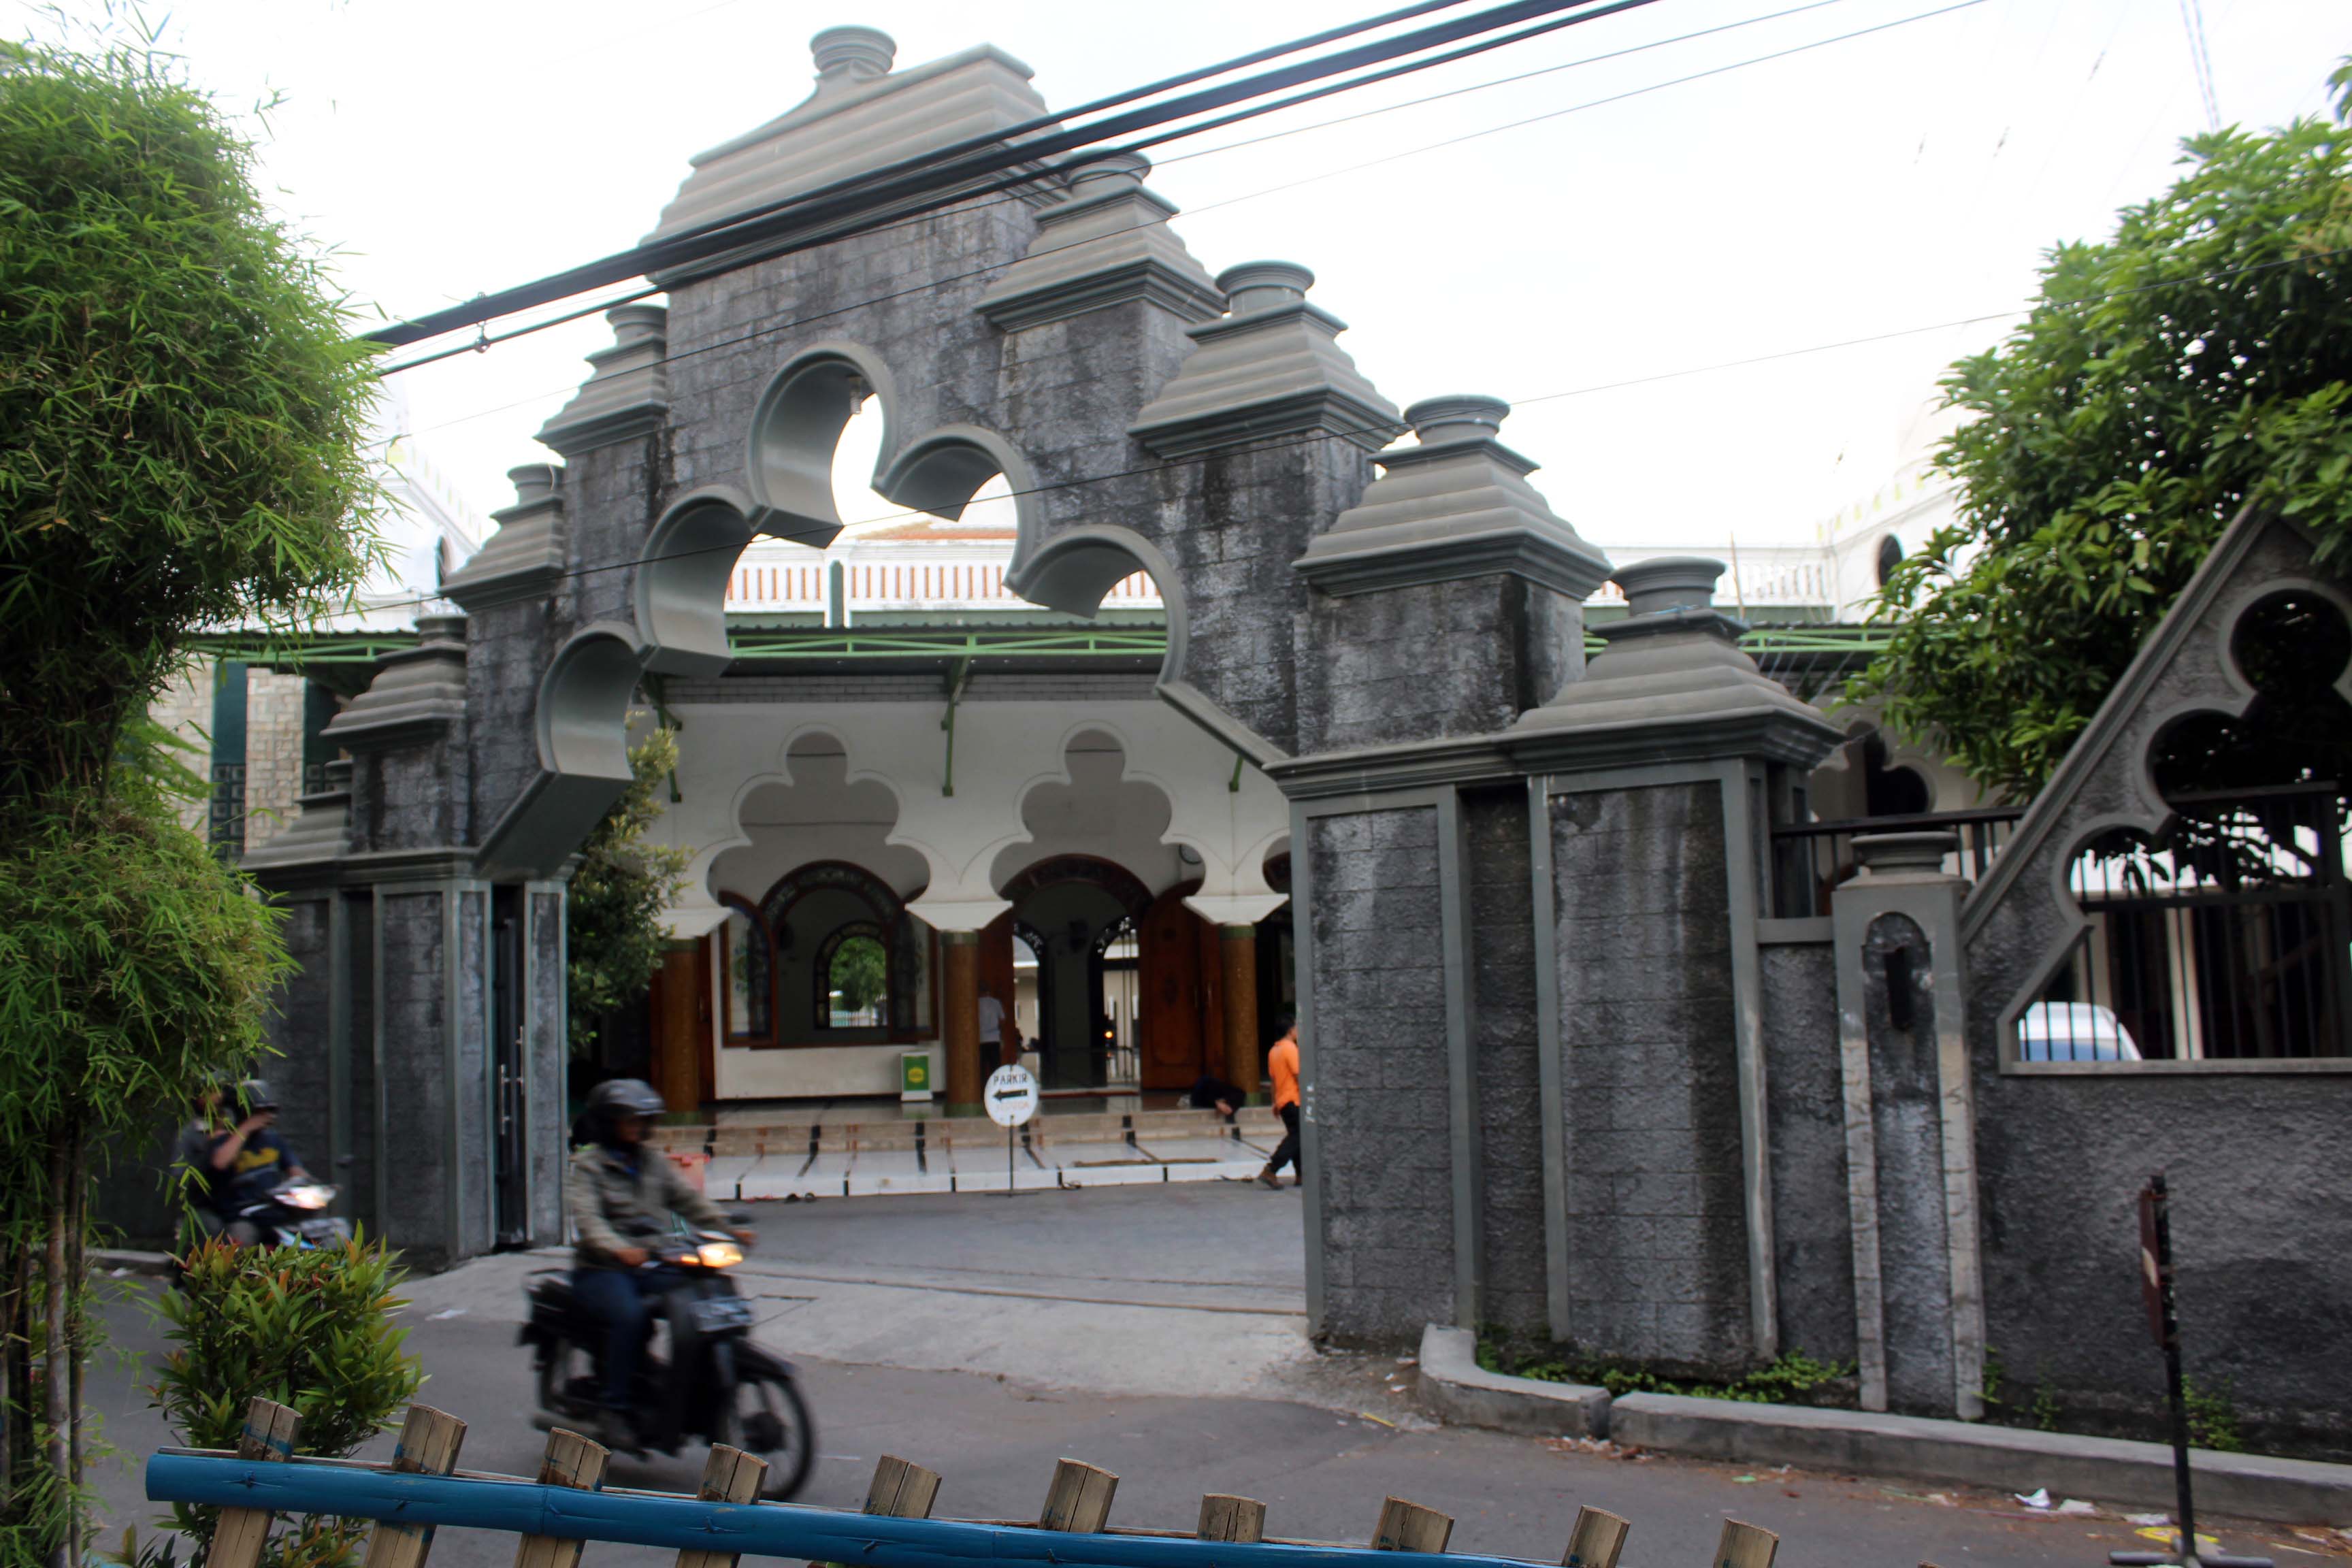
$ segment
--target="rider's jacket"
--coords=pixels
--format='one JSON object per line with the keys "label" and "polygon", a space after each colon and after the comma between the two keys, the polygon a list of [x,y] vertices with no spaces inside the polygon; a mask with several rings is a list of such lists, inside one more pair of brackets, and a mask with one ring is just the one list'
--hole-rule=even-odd
{"label": "rider's jacket", "polygon": [[565,1180],[565,1205],[577,1230],[576,1262],[583,1268],[617,1268],[612,1254],[625,1247],[642,1247],[668,1229],[670,1214],[675,1211],[697,1226],[716,1229],[730,1228],[724,1213],[691,1187],[660,1150],[641,1144],[633,1149],[635,1169],[623,1152],[603,1144],[590,1144],[573,1154]]}

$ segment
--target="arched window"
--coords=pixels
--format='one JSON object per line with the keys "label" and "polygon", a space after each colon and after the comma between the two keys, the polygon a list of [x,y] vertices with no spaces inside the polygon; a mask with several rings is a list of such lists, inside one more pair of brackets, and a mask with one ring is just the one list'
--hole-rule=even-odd
{"label": "arched window", "polygon": [[1882,537],[1878,546],[1875,560],[1875,574],[1879,585],[1883,588],[1904,558],[1905,551],[1900,540],[1894,534],[1890,533]]}
{"label": "arched window", "polygon": [[862,921],[842,926],[828,935],[818,952],[816,969],[820,983],[814,989],[815,1026],[833,1029],[880,1027],[887,1024],[887,1005],[891,993],[891,953],[886,931],[877,922]]}
{"label": "arched window", "polygon": [[765,1044],[774,1042],[773,997],[774,951],[772,939],[765,921],[748,905],[730,897],[721,896],[729,910],[722,942],[724,1033],[730,1044]]}

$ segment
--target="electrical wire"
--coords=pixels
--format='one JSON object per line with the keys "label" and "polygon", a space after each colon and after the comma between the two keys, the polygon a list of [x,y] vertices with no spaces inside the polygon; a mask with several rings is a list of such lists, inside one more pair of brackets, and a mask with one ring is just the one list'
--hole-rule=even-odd
{"label": "electrical wire", "polygon": [[[372,331],[363,340],[397,347],[637,277],[657,278],[663,273],[776,241],[808,226],[877,214],[902,202],[949,202],[968,196],[970,183],[1023,165],[1328,77],[1437,47],[1570,7],[1580,0],[1515,0],[1501,5],[1185,95],[1170,101],[1128,110],[1083,127],[1053,131],[1011,144],[1030,127],[1066,124],[1069,112],[984,133],[980,150],[953,157],[961,142],[832,182],[776,203],[686,230],[526,283]],[[1610,0],[1578,14],[1587,22],[1657,2],[1653,0]]]}
{"label": "electrical wire", "polygon": [[[887,232],[919,223],[943,206],[966,206],[973,212],[1023,199],[1020,195],[1005,195],[1001,193],[1019,191],[1049,179],[1065,177],[1074,169],[1105,154],[1099,152],[1063,164],[1020,173],[982,188],[952,192],[929,203],[909,215],[904,213],[885,219],[855,224],[837,229],[802,237],[791,244],[764,250],[763,258],[795,253],[851,238]],[[1155,138],[1129,143],[1111,152],[1130,152],[1275,112],[1313,100],[1439,66],[1614,12],[1631,5],[1648,4],[1651,0],[1628,0],[1628,4],[1549,22],[1498,39],[1489,39],[1465,48],[1422,61],[1413,61],[1373,74],[1327,86],[1311,92],[1270,104],[1259,106],[1193,127],[1181,128]],[[579,308],[500,333],[480,333],[473,342],[416,356],[378,369],[379,378],[468,353],[485,352],[490,347],[578,319],[667,292],[666,288],[657,285],[642,289],[589,306]],[[1788,10],[1639,46],[1528,73],[1521,73],[1422,100],[1409,101],[1368,112],[1377,114],[1466,92],[1523,79],[1531,75],[1538,75],[1638,52],[1673,43],[1766,21],[1837,3],[1842,0],[1811,0],[1811,4]],[[681,231],[685,236],[709,232],[777,208],[774,203],[694,229]],[[1008,139],[1028,127],[1017,126],[984,138],[974,139],[969,145],[987,145]],[[1175,163],[1250,143],[1243,142],[1165,161]],[[1409,9],[1376,20],[1383,22],[1412,13]],[[1082,243],[1091,243],[1117,236],[1108,234]],[[381,341],[373,333],[362,341]],[[1134,233],[1134,226],[1116,233]],[[1426,5],[1412,9],[1425,10],[1434,8]],[[1318,35],[1320,39],[1339,35]],[[1366,116],[1351,116],[1345,119],[1359,119]],[[1323,123],[1341,123],[1345,121],[1335,121]],[[1033,123],[1053,123],[1047,120]],[[1318,129],[1310,125],[1300,130]]]}
{"label": "electrical wire", "polygon": [[[1515,408],[1748,367],[1967,326],[2016,320],[2021,310],[2011,309],[1704,364],[1638,377],[1506,400]],[[1002,500],[1056,493],[1233,458],[1281,451],[1336,439],[1395,432],[1394,423],[1316,430],[1242,447],[1227,448],[1007,490]],[[2040,310],[2075,310],[2162,289],[2187,287],[2352,255],[2351,246],[2148,283],[2068,300],[2039,303]],[[564,571],[551,581],[566,581],[638,568],[645,562],[633,559]],[[352,606],[368,612],[424,606],[442,602],[446,595],[436,595]],[[858,520],[858,526],[935,516],[917,508]],[[743,550],[747,545],[731,543],[677,552],[661,559],[673,560]],[[2028,301],[2024,310],[2034,310],[2037,302]]]}
{"label": "electrical wire", "polygon": [[[1958,0],[1956,4],[1910,16],[1601,98],[1580,104],[1308,176],[1192,208],[1193,214],[1216,210],[1327,179],[1379,166],[1486,135],[1494,134],[1750,67],[1982,4],[1985,0]],[[730,336],[665,355],[657,363],[666,365],[698,354],[737,345],[862,309],[1001,270],[1004,263],[996,263],[963,272],[930,279],[920,284],[791,320],[767,323]],[[424,434],[520,407],[573,390],[577,383],[569,383],[508,404],[443,421],[412,434]],[[384,366],[378,374],[387,375],[475,350],[476,345],[467,345]],[[1093,237],[1079,245],[1100,243],[1168,222],[1164,217]],[[582,311],[507,334],[520,336],[592,311]],[[1060,254],[1067,255],[1080,247],[1073,245]],[[628,298],[646,298],[647,291]]]}

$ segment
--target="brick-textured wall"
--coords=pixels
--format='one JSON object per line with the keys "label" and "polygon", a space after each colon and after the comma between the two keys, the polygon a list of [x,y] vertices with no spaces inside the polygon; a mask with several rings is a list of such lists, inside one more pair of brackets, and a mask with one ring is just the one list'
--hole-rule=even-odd
{"label": "brick-textured wall", "polygon": [[[150,719],[170,731],[191,750],[180,754],[179,760],[203,775],[208,775],[211,748],[209,737],[212,717],[213,665],[196,662],[169,686],[149,710]],[[175,811],[182,825],[193,832],[205,833],[207,822],[207,806],[204,800],[179,802]]]}
{"label": "brick-textured wall", "polygon": [[1850,1361],[1854,1354],[1855,1318],[1833,947],[1825,942],[1761,947],[1762,1036],[1766,1058],[1779,1320],[1781,1344],[1823,1361]]}
{"label": "brick-textured wall", "polygon": [[303,729],[306,679],[255,668],[248,669],[245,848],[248,852],[260,847],[293,821],[302,789]]}
{"label": "brick-textured wall", "polygon": [[1308,833],[1313,899],[1312,1112],[1318,1126],[1322,1235],[1307,1241],[1325,1249],[1324,1331],[1337,1342],[1381,1346],[1413,1345],[1427,1321],[1452,1321],[1454,1311],[1450,1139],[1436,811],[1421,807],[1316,818]]}
{"label": "brick-textured wall", "polygon": [[1728,1373],[1748,1362],[1750,1339],[1725,844],[1718,789],[1711,781],[1557,796],[1552,804],[1557,955],[1568,1130],[1568,1208],[1571,1339],[1585,1349],[1696,1373]]}
{"label": "brick-textured wall", "polygon": [[1482,1153],[1482,1237],[1485,1269],[1484,1320],[1520,1334],[1540,1334],[1548,1325],[1540,1097],[1533,911],[1525,790],[1514,787],[1464,795],[1467,836],[1475,1059]]}

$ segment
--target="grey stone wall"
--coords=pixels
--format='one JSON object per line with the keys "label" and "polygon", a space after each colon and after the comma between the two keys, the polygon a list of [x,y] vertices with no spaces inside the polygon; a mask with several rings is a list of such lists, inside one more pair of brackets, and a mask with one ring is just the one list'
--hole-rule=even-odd
{"label": "grey stone wall", "polygon": [[487,992],[490,961],[487,944],[488,892],[485,889],[467,889],[454,895],[457,910],[454,1031],[449,1054],[453,1065],[449,1092],[453,1098],[455,1152],[464,1169],[456,1234],[457,1244],[468,1256],[489,1250],[493,1244],[490,1184],[497,1168],[490,1119],[491,1079],[488,1047]]}
{"label": "grey stone wall", "polygon": [[1307,1243],[1323,1249],[1326,1295],[1321,1329],[1335,1342],[1388,1346],[1415,1343],[1424,1323],[1452,1321],[1454,1309],[1448,1093],[1436,809],[1425,807],[1314,818],[1307,836],[1313,902],[1311,1081],[1323,1230]]}
{"label": "grey stone wall", "polygon": [[1782,1346],[1823,1362],[1852,1362],[1855,1352],[1855,1311],[1833,950],[1827,942],[1761,947],[1762,1035],[1766,1056],[1779,1322]]}
{"label": "grey stone wall", "polygon": [[1541,1101],[1536,989],[1535,936],[1526,791],[1516,787],[1464,794],[1470,922],[1474,1058],[1482,1155],[1481,1229],[1484,1267],[1483,1320],[1520,1335],[1542,1335],[1548,1331]]}
{"label": "grey stone wall", "polygon": [[442,892],[385,890],[380,898],[383,1094],[389,1106],[388,1131],[391,1147],[399,1151],[386,1171],[384,1212],[394,1238],[409,1255],[413,1267],[445,1268],[457,1255],[451,1226],[455,1189],[467,1172],[480,1168],[480,1152],[454,1149],[450,1136],[451,1096],[460,1091],[448,1071],[446,1039],[447,980]]}
{"label": "grey stone wall", "polygon": [[1746,1368],[1751,1351],[1725,840],[1717,785],[1699,783],[1554,796],[1552,810],[1557,962],[1564,1071],[1571,1338],[1581,1349],[1699,1374],[1730,1374]]}
{"label": "grey stone wall", "polygon": [[378,1059],[382,1047],[377,1029],[376,999],[378,990],[374,967],[374,894],[362,888],[344,895],[345,934],[350,958],[351,1012],[350,1093],[352,1163],[341,1174],[346,1186],[344,1212],[352,1215],[373,1234],[383,1230],[378,1205],[387,1173],[379,1168],[377,1134]]}
{"label": "grey stone wall", "polygon": [[1510,576],[1486,576],[1346,596],[1313,595],[1309,611],[1311,644],[1319,656],[1298,668],[1301,742],[1309,750],[1328,751],[1407,741],[1499,731],[1554,694],[1580,659],[1580,608],[1562,595]]}
{"label": "grey stone wall", "polygon": [[461,842],[478,845],[488,837],[504,810],[535,777],[540,768],[534,714],[538,684],[560,641],[547,604],[530,600],[487,606],[468,615],[466,677],[472,785]]}
{"label": "grey stone wall", "polygon": [[315,897],[286,901],[282,933],[289,956],[299,966],[288,981],[266,1026],[278,1055],[257,1064],[282,1104],[278,1128],[310,1170],[323,1180],[334,1181],[330,1061],[331,950],[331,897]]}
{"label": "grey stone wall", "polygon": [[570,1147],[565,1075],[570,1052],[565,1036],[564,945],[565,895],[561,889],[529,893],[532,945],[528,958],[532,991],[529,1003],[531,1092],[528,1107],[531,1240],[538,1245],[555,1245],[562,1239],[562,1181]]}

